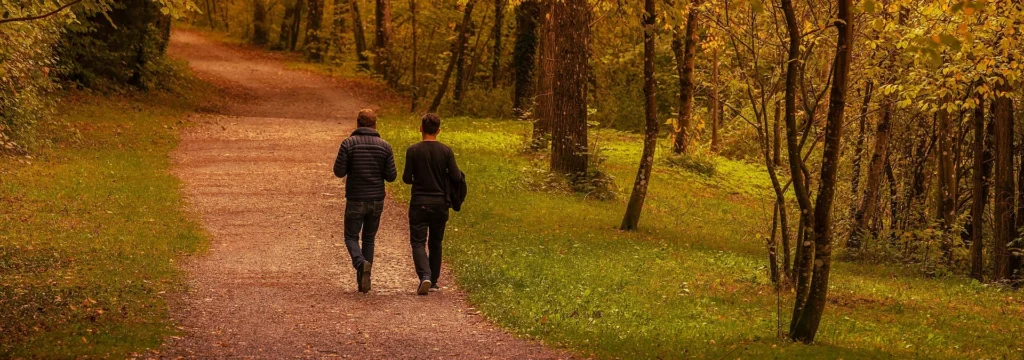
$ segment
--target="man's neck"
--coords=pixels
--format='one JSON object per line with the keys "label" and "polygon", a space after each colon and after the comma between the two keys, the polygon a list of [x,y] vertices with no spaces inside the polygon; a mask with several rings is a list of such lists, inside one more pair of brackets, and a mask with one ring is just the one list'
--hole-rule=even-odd
{"label": "man's neck", "polygon": [[436,142],[437,140],[437,135],[434,135],[424,134],[422,138],[422,141],[429,142]]}

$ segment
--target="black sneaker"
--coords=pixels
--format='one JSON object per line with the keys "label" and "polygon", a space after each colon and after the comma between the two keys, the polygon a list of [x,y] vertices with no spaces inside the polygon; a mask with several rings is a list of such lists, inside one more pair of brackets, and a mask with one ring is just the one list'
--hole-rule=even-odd
{"label": "black sneaker", "polygon": [[371,288],[371,275],[372,263],[369,261],[363,261],[361,265],[359,281],[359,291],[364,293],[368,293]]}
{"label": "black sneaker", "polygon": [[430,288],[432,284],[430,280],[422,280],[419,286],[418,285],[417,294],[420,295],[427,295]]}
{"label": "black sneaker", "polygon": [[432,284],[429,289],[429,292],[438,292],[441,290],[440,287],[436,284]]}

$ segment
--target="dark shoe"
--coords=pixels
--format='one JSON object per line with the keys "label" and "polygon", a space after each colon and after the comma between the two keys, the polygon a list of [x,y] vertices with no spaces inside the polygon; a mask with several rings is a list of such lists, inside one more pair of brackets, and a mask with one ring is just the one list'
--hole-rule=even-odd
{"label": "dark shoe", "polygon": [[367,293],[371,290],[371,275],[372,263],[369,261],[363,261],[360,267],[359,290],[360,292]]}
{"label": "dark shoe", "polygon": [[441,290],[440,287],[436,284],[432,284],[429,289],[429,292],[438,292]]}
{"label": "dark shoe", "polygon": [[430,280],[422,280],[417,290],[417,294],[420,295],[427,295],[430,288],[432,284]]}

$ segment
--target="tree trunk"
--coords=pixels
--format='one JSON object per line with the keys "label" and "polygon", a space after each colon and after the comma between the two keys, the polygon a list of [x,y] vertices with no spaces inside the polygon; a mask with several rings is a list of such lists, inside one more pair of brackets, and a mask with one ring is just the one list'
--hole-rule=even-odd
{"label": "tree trunk", "polygon": [[801,130],[796,121],[796,99],[798,83],[801,39],[800,28],[802,24],[797,22],[792,0],[781,0],[788,36],[788,44],[785,86],[784,91],[786,134],[786,139],[792,184],[799,208],[799,221],[797,241],[795,248],[794,278],[796,282],[793,318],[789,332],[793,334],[800,316],[806,307],[812,274],[815,248],[808,233],[814,225],[814,211],[803,170],[804,165],[798,137]]}
{"label": "tree trunk", "polygon": [[[866,134],[866,129],[867,115],[870,103],[871,96],[873,88],[873,82],[869,80],[865,82],[863,102],[861,109],[861,113],[859,118],[858,135],[855,146],[853,162],[853,171],[851,179],[851,199],[857,199],[859,192],[859,184],[862,172],[861,167],[863,156]],[[851,201],[851,206],[856,203],[856,201]],[[856,209],[853,209],[855,214]]]}
{"label": "tree trunk", "polygon": [[410,0],[409,7],[410,7],[411,25],[412,49],[412,70],[411,81],[410,79],[412,90],[410,111],[415,113],[419,94],[418,89],[418,79],[417,72],[418,62],[417,19],[416,0]]}
{"label": "tree trunk", "polygon": [[877,124],[874,147],[868,170],[867,182],[859,206],[854,215],[854,222],[845,247],[853,249],[859,249],[865,233],[874,219],[877,207],[879,191],[885,165],[885,161],[888,157],[892,110],[890,103],[883,103],[882,108],[882,117]]}
{"label": "tree trunk", "polygon": [[555,33],[552,0],[547,0],[541,7],[541,15],[539,19],[543,19],[543,24],[540,28],[540,39],[538,47],[538,67],[535,111],[536,117],[533,127],[531,147],[535,150],[546,149],[549,144],[551,129],[554,117],[554,102],[553,98],[555,62]]}
{"label": "tree trunk", "polygon": [[289,51],[295,51],[298,45],[299,34],[301,25],[301,15],[305,5],[305,2],[302,0],[297,0],[295,7],[293,20],[291,24],[290,37],[289,47]]}
{"label": "tree trunk", "polygon": [[555,62],[553,89],[554,120],[552,124],[552,146],[551,169],[578,178],[585,175],[587,168],[587,123],[588,53],[590,34],[590,20],[589,7],[586,0],[564,0],[554,2]]}
{"label": "tree trunk", "polygon": [[288,50],[292,48],[291,43],[291,37],[292,29],[289,20],[293,19],[298,11],[298,1],[290,6],[286,4],[285,6],[284,13],[281,24],[278,42],[278,47],[283,50]]}
{"label": "tree trunk", "polygon": [[[711,151],[716,154],[721,150],[720,127],[721,120],[720,107],[719,80],[719,57],[717,46],[712,52],[712,81],[711,124],[712,128]],[[778,128],[776,124],[776,143],[778,143]],[[778,152],[775,152],[776,156],[778,156]]]}
{"label": "tree trunk", "polygon": [[813,342],[825,308],[827,298],[831,264],[831,241],[832,233],[831,214],[836,183],[836,176],[838,168],[848,80],[851,59],[853,34],[852,0],[838,0],[838,16],[834,23],[837,30],[836,52],[833,64],[833,81],[829,96],[829,107],[826,119],[824,143],[819,187],[814,210],[813,235],[815,245],[814,256],[814,269],[806,304],[802,311],[793,315],[790,337],[795,341],[809,343]]}
{"label": "tree trunk", "polygon": [[[461,103],[465,95],[465,87],[471,76],[475,73],[480,53],[480,42],[483,34],[478,35],[472,47],[469,46],[468,41],[476,32],[474,23],[468,23],[465,48],[461,53],[456,63],[455,74],[455,82],[453,92],[453,106],[457,112],[461,112]],[[465,70],[466,58],[473,54],[473,61],[471,62],[468,70]],[[488,18],[484,16],[484,22]],[[481,23],[482,27],[486,25]]]}
{"label": "tree trunk", "polygon": [[507,0],[494,0],[495,10],[495,16],[493,30],[494,43],[492,60],[491,87],[493,89],[497,87],[500,80],[501,67],[502,41],[502,32],[504,24],[504,11],[507,4]]}
{"label": "tree trunk", "polygon": [[391,49],[390,51],[392,33],[391,26],[391,21],[392,17],[390,0],[376,0],[375,23],[375,51],[374,66],[375,72],[382,75],[384,79],[392,88],[397,87],[397,80],[395,77],[391,62]]}
{"label": "tree trunk", "polygon": [[524,119],[530,108],[529,99],[533,92],[534,82],[533,82],[538,42],[538,28],[540,17],[540,7],[537,0],[524,0],[516,9],[516,31],[512,62],[514,71],[513,110],[517,118]]}
{"label": "tree trunk", "polygon": [[943,99],[943,107],[936,113],[938,129],[938,146],[937,159],[938,175],[937,208],[938,214],[937,218],[941,220],[941,227],[944,233],[941,245],[942,252],[948,264],[952,262],[952,251],[953,237],[952,230],[956,226],[955,179],[955,172],[953,158],[953,126],[951,116],[944,106],[950,101],[948,97]]}
{"label": "tree trunk", "polygon": [[470,0],[465,6],[462,22],[457,28],[459,32],[454,44],[452,44],[452,51],[449,63],[444,74],[441,79],[441,83],[437,92],[429,108],[429,112],[436,112],[440,105],[449,85],[452,74],[455,69],[457,63],[463,55],[466,44],[469,34],[468,28],[472,18],[472,13],[476,0]]}
{"label": "tree trunk", "polygon": [[253,35],[251,43],[258,46],[266,46],[269,42],[269,35],[268,26],[266,18],[267,13],[266,6],[262,0],[253,0]]}
{"label": "tree trunk", "polygon": [[333,4],[332,25],[331,37],[333,40],[331,45],[336,49],[332,53],[332,57],[340,60],[347,46],[344,35],[347,25],[345,20],[350,8],[348,1],[358,1],[356,0],[334,0]]}
{"label": "tree trunk", "polygon": [[674,33],[672,45],[676,60],[679,79],[679,111],[673,130],[673,153],[680,154],[687,152],[691,136],[690,132],[692,111],[692,101],[694,89],[693,79],[694,61],[697,39],[696,29],[698,24],[697,8],[702,0],[692,0],[688,15],[684,33],[677,28]]}
{"label": "tree trunk", "polygon": [[[1013,137],[1014,133],[1013,102],[1011,95],[1012,89],[1006,79],[1001,79],[1002,83],[996,88],[997,96],[992,103],[992,113],[995,129],[994,149],[995,181],[994,191],[995,201],[994,211],[995,217],[995,228],[993,249],[994,261],[993,281],[1010,280],[1013,270],[1008,245],[1016,238],[1017,234],[1015,227],[1015,199],[1013,159]],[[1006,94],[997,94],[1004,91]]]}
{"label": "tree trunk", "polygon": [[655,31],[656,12],[654,0],[645,0],[645,13],[643,18],[644,36],[644,83],[643,87],[645,99],[645,133],[644,144],[636,179],[623,221],[619,229],[624,230],[633,230],[637,228],[648,188],[654,162],[654,158],[659,132],[659,123],[657,115],[655,72]]}
{"label": "tree trunk", "polygon": [[354,40],[356,47],[356,53],[358,64],[358,68],[365,71],[370,69],[368,58],[366,54],[367,48],[365,33],[362,18],[358,4],[358,0],[351,0],[351,6],[353,21],[353,28]]}
{"label": "tree trunk", "polygon": [[977,106],[974,110],[974,133],[975,137],[973,145],[974,154],[973,159],[972,190],[973,201],[971,211],[971,245],[970,249],[971,257],[971,277],[982,282],[984,271],[983,249],[985,208],[989,200],[989,182],[991,177],[993,156],[994,126],[990,121],[987,130],[985,125],[984,98],[979,94]]}
{"label": "tree trunk", "polygon": [[320,32],[322,20],[324,0],[308,0],[306,27],[306,37],[304,49],[307,58],[311,61],[318,62],[322,60],[322,46],[320,38]]}

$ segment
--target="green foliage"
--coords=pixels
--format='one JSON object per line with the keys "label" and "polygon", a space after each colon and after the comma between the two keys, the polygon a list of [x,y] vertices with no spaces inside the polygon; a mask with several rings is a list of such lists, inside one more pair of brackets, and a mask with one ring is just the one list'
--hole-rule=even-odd
{"label": "green foliage", "polygon": [[677,167],[695,174],[707,177],[712,177],[716,175],[717,171],[717,162],[715,157],[704,152],[696,152],[688,154],[670,155],[664,160],[666,164],[673,167]]}
{"label": "green foliage", "polygon": [[0,83],[0,155],[9,154],[24,154],[40,140],[32,135],[37,124],[48,120],[54,102],[50,95],[57,87],[51,76],[55,63],[53,48],[61,33],[61,28],[55,20],[5,24],[0,27]]}
{"label": "green foliage", "polygon": [[59,53],[63,76],[81,86],[91,88],[109,88],[127,84],[145,89],[156,87],[154,74],[166,67],[164,55],[170,36],[171,17],[163,13],[160,4],[152,0],[118,0],[111,3],[112,9],[106,13],[89,15],[82,13],[76,14],[83,22],[70,25],[61,41]]}
{"label": "green foliage", "polygon": [[183,115],[194,108],[196,101],[191,95],[152,93],[141,96],[104,98],[83,93],[73,93],[64,98],[57,114],[83,135],[70,141],[58,135],[50,140],[60,145],[26,161],[8,157],[0,160],[0,262],[0,357],[57,358],[82,357],[123,358],[132,353],[160,346],[164,337],[175,332],[169,319],[163,293],[182,290],[181,273],[175,262],[181,255],[195,253],[203,247],[204,233],[184,212],[178,182],[168,171],[170,150],[174,148]]}

